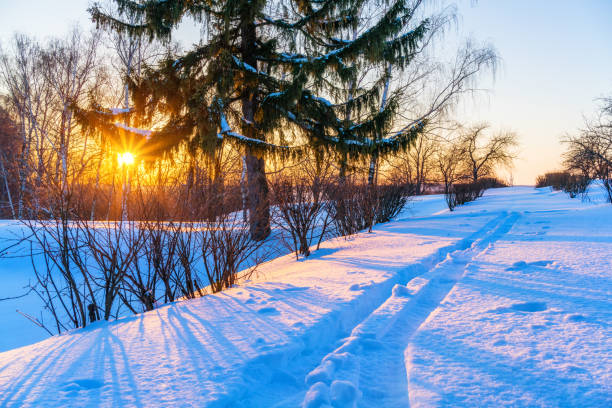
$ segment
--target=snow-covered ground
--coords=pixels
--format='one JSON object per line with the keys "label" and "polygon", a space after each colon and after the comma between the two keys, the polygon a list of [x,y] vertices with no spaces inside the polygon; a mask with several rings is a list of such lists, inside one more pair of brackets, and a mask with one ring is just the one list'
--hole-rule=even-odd
{"label": "snow-covered ground", "polygon": [[[0,406],[110,406],[281,407],[531,406],[612,407],[612,206],[595,199],[590,203],[528,186],[487,191],[484,197],[449,214],[440,196],[421,197],[396,220],[349,240],[338,239],[327,242],[307,260],[296,261],[290,254],[263,265],[252,281],[217,295],[171,304],[144,314],[108,323],[103,322],[28,346],[0,353]],[[19,329],[0,326],[0,338],[19,338]]]}

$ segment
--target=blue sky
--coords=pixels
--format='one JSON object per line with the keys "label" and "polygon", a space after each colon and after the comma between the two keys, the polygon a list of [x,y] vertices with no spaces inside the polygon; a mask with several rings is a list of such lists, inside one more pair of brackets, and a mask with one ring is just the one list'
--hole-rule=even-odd
{"label": "blue sky", "polygon": [[[467,100],[457,111],[456,116],[464,122],[489,121],[494,128],[517,131],[521,139],[521,157],[512,173],[515,184],[532,184],[537,174],[559,167],[559,157],[563,149],[558,140],[565,134],[574,132],[582,125],[584,115],[590,116],[595,110],[595,99],[612,93],[612,0],[479,0],[456,0],[459,17],[458,29],[448,35],[469,36],[475,39],[492,43],[503,59],[494,81],[483,81],[482,86],[491,90],[475,100]],[[0,0],[0,37],[4,44],[14,31],[21,31],[42,38],[63,35],[73,23],[78,22],[84,27],[91,26],[86,10],[91,0],[30,0],[24,1]],[[187,46],[190,36],[197,36],[197,30],[185,30],[180,37]]]}
{"label": "blue sky", "polygon": [[481,0],[475,4],[469,0],[458,2],[461,34],[492,42],[503,60],[494,82],[488,85],[492,92],[476,104],[466,103],[463,110],[457,113],[458,117],[489,121],[494,127],[513,130],[520,134],[522,146],[521,160],[517,161],[513,173],[515,182],[528,184],[533,182],[536,175],[559,165],[559,157],[563,150],[558,140],[565,134],[575,132],[583,124],[583,116],[592,115],[596,106],[595,99],[612,93],[612,0],[585,0],[580,2],[564,0]]}

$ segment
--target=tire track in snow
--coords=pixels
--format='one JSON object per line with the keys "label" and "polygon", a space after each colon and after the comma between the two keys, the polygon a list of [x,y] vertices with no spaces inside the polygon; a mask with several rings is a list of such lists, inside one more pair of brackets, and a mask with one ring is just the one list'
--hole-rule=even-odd
{"label": "tire track in snow", "polygon": [[301,405],[308,408],[322,407],[330,404],[335,407],[409,407],[407,368],[404,359],[404,351],[412,336],[446,297],[461,278],[470,262],[488,249],[490,245],[507,233],[519,217],[519,213],[504,213],[473,235],[471,244],[447,254],[446,258],[437,263],[424,273],[414,278],[406,285],[395,285],[390,296],[364,320],[352,330],[351,335],[337,349],[325,356],[319,365],[306,376],[306,383],[310,387]]}

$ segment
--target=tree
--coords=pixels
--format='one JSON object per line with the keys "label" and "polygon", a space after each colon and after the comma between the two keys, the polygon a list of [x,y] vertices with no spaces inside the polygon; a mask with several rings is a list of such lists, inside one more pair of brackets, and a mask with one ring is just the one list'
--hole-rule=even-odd
{"label": "tree", "polygon": [[[498,57],[494,49],[489,45],[478,46],[471,40],[466,41],[451,61],[446,63],[437,61],[429,54],[424,52],[435,37],[434,34],[442,33],[448,22],[453,20],[452,16],[441,13],[434,18],[433,29],[428,33],[430,34],[413,56],[409,69],[403,70],[395,85],[399,103],[402,107],[402,112],[398,114],[398,119],[395,124],[400,126],[395,128],[387,137],[397,131],[402,132],[409,128],[420,127],[428,134],[435,133],[447,114],[463,95],[472,94],[476,91],[475,83],[480,74],[488,71],[495,72]],[[378,168],[378,157],[382,154],[381,149],[385,147],[385,143],[378,143],[371,156],[368,179],[371,184],[374,179]],[[407,145],[407,150],[418,149],[422,151],[415,154],[419,158],[423,149],[415,145],[422,139],[415,137],[412,144]],[[412,166],[415,170],[420,166]],[[384,107],[384,98],[381,103]],[[402,151],[399,156],[405,155]]]}
{"label": "tree", "polygon": [[441,149],[441,145],[435,135],[424,133],[419,135],[406,152],[402,152],[390,158],[389,165],[393,170],[394,176],[404,180],[404,183],[409,184],[414,186],[414,194],[419,195],[425,193],[426,184],[431,181],[431,174],[434,169],[435,164],[434,157],[435,153]]}
{"label": "tree", "polygon": [[567,136],[564,141],[568,146],[568,150],[564,153],[564,163],[568,171],[578,173],[589,180],[596,179],[601,179],[608,195],[608,200],[612,203],[612,98],[602,99],[602,103],[596,119],[586,121],[585,128],[581,130],[577,136]]}
{"label": "tree", "polygon": [[41,47],[33,40],[23,35],[15,35],[11,43],[10,51],[2,50],[0,61],[0,78],[5,94],[6,107],[17,124],[21,138],[19,155],[14,158],[17,169],[16,180],[18,187],[14,198],[16,209],[16,218],[21,219],[24,215],[28,198],[34,196],[36,201],[37,194],[32,194],[32,190],[43,184],[41,181],[45,172],[46,157],[43,143],[48,133],[52,121],[51,108],[54,98],[50,89],[45,83],[41,70]]}
{"label": "tree", "polygon": [[[82,101],[99,87],[101,78],[97,55],[98,37],[94,35],[86,36],[75,27],[65,39],[54,39],[43,45],[23,35],[15,35],[10,53],[0,53],[0,82],[6,93],[6,106],[18,127],[21,146],[15,159],[17,168],[16,175],[18,187],[14,198],[17,218],[36,217],[43,211],[47,217],[54,211],[52,200],[44,199],[57,193],[67,194],[68,179],[74,175],[69,173],[77,168],[82,170],[90,154],[91,147],[81,133],[76,131],[79,126],[74,119],[71,104]],[[75,167],[70,169],[69,156],[75,157]],[[32,211],[27,215],[28,204]]]}
{"label": "tree", "polygon": [[[0,107],[0,175],[2,178],[0,188],[0,199],[2,203],[2,216],[10,215],[14,220],[16,217],[16,211],[13,199],[17,191],[18,169],[17,163],[13,158],[19,157],[21,145],[20,137],[17,125],[12,119],[9,114],[4,108]],[[7,206],[9,211],[5,214],[4,210]]]}
{"label": "tree", "polygon": [[484,134],[489,127],[488,123],[481,123],[464,130],[460,136],[459,142],[464,155],[464,163],[466,170],[470,175],[472,182],[476,182],[480,178],[493,175],[496,167],[501,166],[510,166],[516,155],[515,149],[519,146],[517,136],[514,132],[500,132],[492,136]]}
{"label": "tree", "polygon": [[[136,110],[146,114],[161,110],[168,116],[165,124],[149,136],[150,150],[164,151],[185,143],[211,153],[229,144],[245,150],[248,185],[248,200],[251,234],[258,239],[264,239],[270,232],[268,188],[265,171],[265,157],[269,154],[299,154],[299,145],[306,143],[356,155],[370,153],[375,149],[396,149],[409,143],[420,130],[421,126],[410,126],[379,141],[374,135],[385,133],[398,110],[397,95],[389,95],[383,109],[378,102],[386,81],[374,78],[367,87],[355,87],[359,66],[392,62],[397,66],[405,66],[428,28],[428,19],[406,28],[416,12],[411,2],[404,0],[389,1],[386,10],[374,19],[360,16],[361,10],[376,7],[377,1],[357,0],[319,0],[305,1],[289,0],[145,1],[115,0],[121,15],[135,17],[134,23],[105,14],[97,4],[89,10],[98,25],[117,31],[167,40],[176,26],[187,16],[204,23],[206,40],[186,53],[171,56],[157,67],[146,69],[142,77],[133,80],[133,90]],[[111,115],[94,118],[90,115],[84,115],[89,123],[113,130]],[[357,26],[366,28],[353,36]],[[344,98],[349,88],[350,98]]]}
{"label": "tree", "polygon": [[464,178],[466,176],[461,173],[461,165],[465,153],[462,146],[454,141],[446,141],[440,144],[439,149],[437,150],[434,158],[440,180],[444,183],[444,193],[448,196],[454,183]]}

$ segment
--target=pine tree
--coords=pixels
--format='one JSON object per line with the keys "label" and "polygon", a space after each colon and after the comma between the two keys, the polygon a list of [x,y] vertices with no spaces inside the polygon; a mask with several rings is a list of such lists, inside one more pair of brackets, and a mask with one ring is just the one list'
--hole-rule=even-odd
{"label": "pine tree", "polygon": [[[110,134],[127,131],[140,136],[157,151],[172,149],[183,143],[211,153],[229,143],[245,151],[248,183],[248,200],[251,234],[256,239],[265,239],[270,231],[268,189],[265,172],[265,156],[272,154],[298,154],[303,144],[333,150],[346,159],[405,148],[423,128],[422,122],[386,137],[398,109],[395,94],[383,94],[388,77],[386,69],[366,87],[356,85],[360,67],[392,64],[400,69],[410,63],[412,53],[428,29],[427,19],[409,28],[417,6],[406,0],[384,1],[358,0],[147,0],[142,1],[114,0],[121,15],[130,16],[136,24],[103,13],[97,4],[90,9],[93,20],[101,27],[152,39],[169,40],[173,30],[188,16],[204,24],[207,39],[185,53],[169,57],[156,67],[147,69],[132,84],[135,111],[146,116],[159,111],[168,118],[163,128],[151,133],[123,126],[113,126],[114,112],[98,108],[80,116],[95,127],[108,127]],[[372,18],[379,3],[385,3],[384,12]]]}

